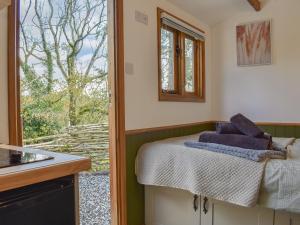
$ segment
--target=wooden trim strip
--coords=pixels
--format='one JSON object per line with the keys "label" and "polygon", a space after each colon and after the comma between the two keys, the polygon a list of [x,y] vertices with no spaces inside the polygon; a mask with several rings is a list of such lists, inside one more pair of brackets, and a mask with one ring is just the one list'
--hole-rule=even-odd
{"label": "wooden trim strip", "polygon": [[[128,130],[126,131],[126,135],[136,135],[146,133],[156,132],[158,131],[169,130],[173,129],[184,128],[193,126],[197,126],[205,124],[214,124],[218,122],[227,122],[225,121],[217,121],[211,120],[213,121],[207,121],[192,123],[176,125],[167,126],[157,127],[147,128]],[[300,128],[300,123],[293,123],[275,122],[257,122],[256,124],[260,126],[299,126]]]}
{"label": "wooden trim strip", "polygon": [[176,125],[166,126],[161,127],[145,128],[141,129],[129,130],[126,131],[126,135],[135,135],[145,133],[147,133],[159,131],[168,130],[182,128],[194,126],[197,126],[205,124],[213,124],[216,122],[214,121],[204,121],[202,122],[192,123]]}

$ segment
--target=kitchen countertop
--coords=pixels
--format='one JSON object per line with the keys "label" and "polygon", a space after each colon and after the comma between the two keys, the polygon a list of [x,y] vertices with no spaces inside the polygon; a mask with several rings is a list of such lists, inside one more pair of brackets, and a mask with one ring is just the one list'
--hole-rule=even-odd
{"label": "kitchen countertop", "polygon": [[54,159],[38,162],[16,166],[4,168],[0,168],[0,192],[17,188],[53,179],[78,173],[82,171],[89,170],[91,167],[91,160],[87,158],[78,156],[70,155],[65,154],[33,149],[4,145],[0,145],[0,148],[5,149],[16,150],[34,153],[38,153],[54,157]]}

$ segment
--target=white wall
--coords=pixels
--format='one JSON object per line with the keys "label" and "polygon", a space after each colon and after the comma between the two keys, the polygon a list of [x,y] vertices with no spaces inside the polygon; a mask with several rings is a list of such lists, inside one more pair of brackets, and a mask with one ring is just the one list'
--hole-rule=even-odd
{"label": "white wall", "polygon": [[8,107],[7,96],[7,11],[8,10],[4,9],[0,11],[0,143],[8,143],[8,112],[7,105]]}
{"label": "white wall", "polygon": [[[211,51],[210,40],[210,31],[209,27],[165,0],[124,0],[125,52],[125,61],[134,64],[134,75],[127,74],[125,78],[126,121],[126,130],[155,127],[196,122],[210,119],[211,111],[211,86],[210,65]],[[206,79],[207,77],[206,90],[207,88],[206,97],[207,95],[206,103],[185,103],[163,102],[158,102],[158,83],[157,26],[157,7],[160,7],[193,24],[204,30],[207,34],[206,49],[207,54],[206,58],[207,64]],[[149,25],[147,26],[135,21],[135,10],[141,11],[149,16]]]}
{"label": "white wall", "polygon": [[[213,105],[214,119],[219,119],[226,120],[235,113],[241,112],[249,116],[256,121],[277,122],[300,122],[300,106],[299,102],[300,92],[300,30],[298,24],[300,20],[300,0],[268,0],[260,13],[241,13],[217,25],[213,29],[213,67]],[[237,67],[235,26],[238,24],[251,21],[261,20],[263,19],[272,19],[272,29],[273,65],[269,66],[245,67]]]}

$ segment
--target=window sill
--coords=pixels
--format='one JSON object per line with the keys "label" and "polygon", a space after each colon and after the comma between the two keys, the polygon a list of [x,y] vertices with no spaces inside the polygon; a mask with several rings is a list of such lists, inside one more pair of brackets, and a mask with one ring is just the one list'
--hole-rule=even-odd
{"label": "window sill", "polygon": [[205,97],[198,96],[194,95],[188,95],[170,94],[160,94],[159,97],[159,101],[163,101],[178,102],[192,102],[205,103]]}

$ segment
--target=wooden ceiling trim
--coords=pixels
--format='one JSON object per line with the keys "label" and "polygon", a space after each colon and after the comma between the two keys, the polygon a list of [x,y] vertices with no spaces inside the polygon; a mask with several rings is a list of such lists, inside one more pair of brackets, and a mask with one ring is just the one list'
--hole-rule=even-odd
{"label": "wooden ceiling trim", "polygon": [[256,11],[260,11],[261,9],[261,2],[258,0],[247,0],[250,4]]}

